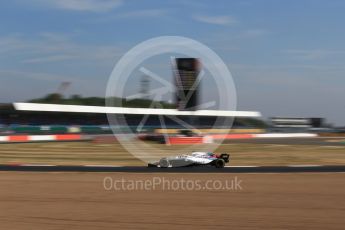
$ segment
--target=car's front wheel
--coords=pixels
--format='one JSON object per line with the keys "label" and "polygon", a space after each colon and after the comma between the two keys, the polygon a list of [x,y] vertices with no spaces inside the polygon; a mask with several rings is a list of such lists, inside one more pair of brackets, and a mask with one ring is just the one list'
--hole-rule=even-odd
{"label": "car's front wheel", "polygon": [[169,167],[170,165],[169,160],[166,158],[162,158],[159,162],[160,167],[165,168]]}

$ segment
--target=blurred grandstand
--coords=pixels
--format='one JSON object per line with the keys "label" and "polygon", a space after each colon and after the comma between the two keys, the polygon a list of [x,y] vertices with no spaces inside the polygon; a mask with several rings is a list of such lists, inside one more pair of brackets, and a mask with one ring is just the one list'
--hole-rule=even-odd
{"label": "blurred grandstand", "polygon": [[[0,129],[2,134],[52,134],[74,133],[95,134],[110,134],[112,132],[109,126],[106,114],[88,113],[74,113],[52,112],[20,111],[15,110],[11,104],[0,104]],[[104,106],[105,98],[91,97],[84,98],[76,95],[69,98],[63,98],[59,95],[53,95],[51,94],[43,98],[31,100],[30,102],[41,103],[52,103],[81,105]],[[233,128],[239,132],[260,132],[268,126],[261,120],[256,118],[242,117],[234,119]],[[207,130],[218,133],[221,131],[211,130],[211,128],[216,129],[227,129],[230,127],[214,127],[213,125],[217,117],[208,116],[206,117],[199,117],[195,128]],[[116,98],[116,100],[121,100],[122,105],[126,107],[139,108],[148,108],[153,102],[148,99],[140,99],[128,100],[120,98]],[[143,130],[145,132],[153,132],[157,129],[159,133],[163,132],[158,116],[150,115]],[[143,119],[143,115],[131,115],[128,114],[124,116],[128,125],[134,132]],[[178,132],[177,130],[186,129],[174,120],[167,118],[165,120],[166,127],[171,134]],[[176,105],[165,102],[158,102],[165,108],[172,108]],[[189,122],[189,117],[180,117],[182,121]]]}

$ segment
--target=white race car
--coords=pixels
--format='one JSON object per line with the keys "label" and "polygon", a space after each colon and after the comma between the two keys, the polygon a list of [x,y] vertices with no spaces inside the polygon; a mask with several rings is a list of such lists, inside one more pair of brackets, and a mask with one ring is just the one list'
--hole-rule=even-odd
{"label": "white race car", "polygon": [[219,155],[213,154],[215,153],[205,152],[193,152],[192,154],[188,155],[183,155],[170,157],[166,157],[162,158],[158,161],[149,163],[147,167],[159,167],[163,168],[174,167],[185,167],[190,166],[209,165],[213,166],[217,168],[222,168],[224,167],[226,163],[228,163],[230,159],[230,155],[226,153],[223,153]]}

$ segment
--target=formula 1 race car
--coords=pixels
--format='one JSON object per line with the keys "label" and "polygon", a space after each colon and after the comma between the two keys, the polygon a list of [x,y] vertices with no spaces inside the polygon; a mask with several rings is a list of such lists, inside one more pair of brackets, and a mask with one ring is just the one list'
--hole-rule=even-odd
{"label": "formula 1 race car", "polygon": [[222,168],[224,167],[226,163],[228,163],[230,159],[230,155],[226,153],[223,153],[219,155],[213,154],[215,153],[199,152],[193,152],[192,154],[188,155],[183,155],[171,157],[166,157],[162,158],[158,161],[154,162],[148,164],[148,167],[159,167],[163,168],[174,167],[182,167],[193,166],[208,165],[213,166],[217,168]]}

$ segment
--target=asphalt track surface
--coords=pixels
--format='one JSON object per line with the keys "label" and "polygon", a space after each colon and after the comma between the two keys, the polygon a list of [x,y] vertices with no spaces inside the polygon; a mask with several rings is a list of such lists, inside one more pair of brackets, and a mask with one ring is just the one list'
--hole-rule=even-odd
{"label": "asphalt track surface", "polygon": [[[63,172],[0,172],[0,229],[22,230],[33,229],[55,230],[60,229],[89,230],[100,229],[104,230],[117,229],[147,229],[182,230],[230,229],[243,230],[308,229],[319,230],[330,229],[339,230],[344,229],[345,200],[344,196],[345,186],[343,173],[261,173],[251,174],[209,173],[170,173],[166,174],[154,173],[111,173]],[[219,181],[223,183],[236,180],[241,181],[241,189],[233,190],[206,190],[164,189],[164,183],[150,190],[134,189],[106,190],[104,186],[104,179],[109,177],[114,180],[139,181],[151,181],[157,177],[172,184],[182,179],[193,182],[199,181],[203,186],[208,181]]]}
{"label": "asphalt track surface", "polygon": [[134,173],[298,173],[313,172],[320,173],[345,172],[345,165],[301,165],[279,166],[230,166],[220,169],[215,168],[211,166],[202,166],[204,167],[196,166],[192,167],[170,168],[152,168],[137,166],[120,167],[116,166],[82,166],[36,165],[0,165],[0,171],[15,171],[38,172],[111,172]]}

